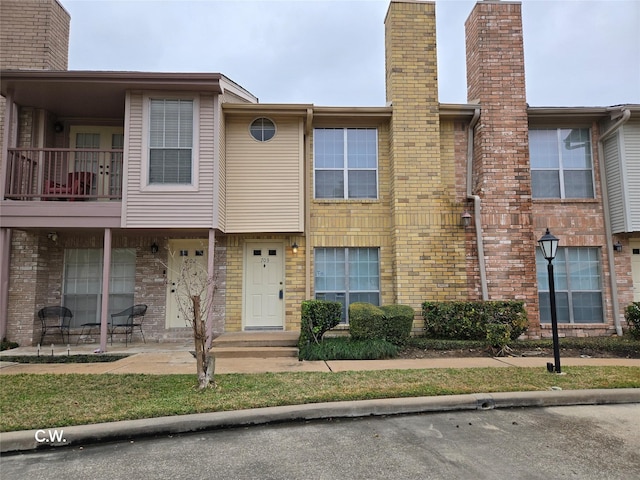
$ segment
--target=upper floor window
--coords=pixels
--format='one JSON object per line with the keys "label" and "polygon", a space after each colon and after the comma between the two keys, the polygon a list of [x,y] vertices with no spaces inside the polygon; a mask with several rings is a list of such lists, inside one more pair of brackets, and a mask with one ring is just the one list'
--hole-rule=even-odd
{"label": "upper floor window", "polygon": [[529,131],[529,139],[533,198],[594,198],[594,187],[590,133],[588,128],[564,129],[534,129]]}
{"label": "upper floor window", "polygon": [[256,140],[263,142],[270,140],[274,137],[276,132],[276,128],[274,122],[269,119],[265,118],[258,118],[251,123],[250,128],[250,132],[253,138]]}
{"label": "upper floor window", "polygon": [[192,184],[193,164],[194,110],[193,100],[177,99],[151,99],[149,105],[149,184]]}
{"label": "upper floor window", "polygon": [[378,197],[377,177],[378,169],[377,128],[319,128],[314,130],[314,161],[315,183],[315,199],[374,199]]}

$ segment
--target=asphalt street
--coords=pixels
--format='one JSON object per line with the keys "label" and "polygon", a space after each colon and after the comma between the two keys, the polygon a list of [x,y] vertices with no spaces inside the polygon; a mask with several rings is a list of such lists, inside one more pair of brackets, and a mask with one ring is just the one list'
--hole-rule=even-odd
{"label": "asphalt street", "polygon": [[190,479],[198,478],[239,479],[472,479],[477,480],[503,478],[532,479],[636,479],[640,468],[640,404],[497,409],[283,423],[226,429],[209,432],[169,436],[1,456],[1,477],[9,479],[155,479],[159,478]]}

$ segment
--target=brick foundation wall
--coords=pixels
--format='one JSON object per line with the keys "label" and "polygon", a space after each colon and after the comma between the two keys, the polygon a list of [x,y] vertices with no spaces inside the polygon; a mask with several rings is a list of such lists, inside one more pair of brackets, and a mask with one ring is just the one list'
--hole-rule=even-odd
{"label": "brick foundation wall", "polygon": [[9,275],[10,279],[8,301],[8,312],[6,336],[9,340],[14,341],[22,345],[32,345],[40,341],[40,327],[37,315],[38,308],[37,291],[39,280],[39,248],[41,240],[38,235],[16,230],[14,230],[12,237],[10,269]]}

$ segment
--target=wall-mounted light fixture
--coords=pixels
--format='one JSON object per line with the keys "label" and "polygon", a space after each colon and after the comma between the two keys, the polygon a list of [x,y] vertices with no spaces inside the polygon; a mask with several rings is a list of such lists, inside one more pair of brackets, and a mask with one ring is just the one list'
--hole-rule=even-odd
{"label": "wall-mounted light fixture", "polygon": [[298,250],[298,244],[294,241],[292,245],[291,244],[292,252],[295,254],[297,254]]}
{"label": "wall-mounted light fixture", "polygon": [[616,252],[620,252],[623,250],[623,246],[619,240],[613,245],[613,247]]}
{"label": "wall-mounted light fixture", "polygon": [[64,124],[62,122],[58,121],[57,120],[54,124],[54,130],[56,133],[60,133],[63,132],[64,128]]}
{"label": "wall-mounted light fixture", "polygon": [[150,247],[151,253],[155,255],[157,252],[158,254],[159,249],[158,245],[154,242]]}
{"label": "wall-mounted light fixture", "polygon": [[52,242],[56,243],[58,239],[58,235],[56,232],[52,232],[47,235],[47,236]]}
{"label": "wall-mounted light fixture", "polygon": [[466,228],[470,226],[472,217],[468,210],[465,210],[461,216],[461,223],[464,228]]}

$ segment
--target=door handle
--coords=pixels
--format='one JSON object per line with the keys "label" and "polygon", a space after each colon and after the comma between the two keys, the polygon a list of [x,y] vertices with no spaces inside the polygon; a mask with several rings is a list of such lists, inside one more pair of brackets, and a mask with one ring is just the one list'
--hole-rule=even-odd
{"label": "door handle", "polygon": [[282,300],[283,298],[283,289],[280,289],[279,292],[279,299]]}

